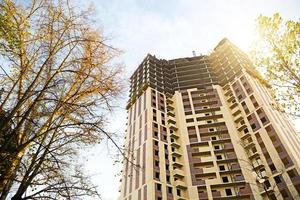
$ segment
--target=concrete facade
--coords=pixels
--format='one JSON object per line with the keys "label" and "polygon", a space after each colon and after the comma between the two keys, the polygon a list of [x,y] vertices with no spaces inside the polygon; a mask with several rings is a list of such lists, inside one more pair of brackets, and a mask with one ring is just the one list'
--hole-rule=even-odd
{"label": "concrete facade", "polygon": [[128,159],[124,159],[124,167],[122,173],[122,183],[120,187],[120,200],[183,200],[187,199],[198,200],[253,199],[257,200],[270,199],[300,199],[300,139],[287,116],[280,110],[280,106],[275,102],[271,89],[255,70],[247,56],[242,52],[227,39],[223,39],[210,55],[170,60],[158,59],[148,54],[131,78],[131,87],[128,105],[128,126],[126,132],[125,148]]}

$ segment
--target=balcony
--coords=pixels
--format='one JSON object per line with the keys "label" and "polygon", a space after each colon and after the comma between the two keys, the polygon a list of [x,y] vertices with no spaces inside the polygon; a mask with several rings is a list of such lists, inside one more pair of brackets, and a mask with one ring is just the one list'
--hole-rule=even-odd
{"label": "balcony", "polygon": [[300,176],[298,175],[292,178],[291,179],[291,180],[294,185],[298,185],[296,184],[300,183]]}
{"label": "balcony", "polygon": [[231,110],[238,106],[238,104],[239,103],[235,102],[231,104],[230,105],[229,107]]}
{"label": "balcony", "polygon": [[205,192],[200,192],[202,193],[198,193],[198,196],[200,200],[208,200],[208,194]]}
{"label": "balcony", "polygon": [[175,183],[176,188],[182,189],[186,189],[187,187],[185,183],[186,182],[184,182],[180,180],[176,180]]}
{"label": "balcony", "polygon": [[241,110],[237,107],[237,109],[232,110],[232,115],[235,117],[240,114],[241,114]]}
{"label": "balcony", "polygon": [[245,149],[248,149],[254,147],[252,146],[256,146],[255,145],[253,141],[246,143],[243,144]]}
{"label": "balcony", "polygon": [[247,138],[251,137],[250,132],[246,133],[244,133],[241,138],[243,140],[247,139]]}
{"label": "balcony", "polygon": [[180,137],[176,134],[177,133],[173,131],[173,132],[170,133],[170,137],[174,139],[178,139]]}
{"label": "balcony", "polygon": [[170,111],[168,111],[167,114],[168,116],[175,117],[175,116],[174,112]]}
{"label": "balcony", "polygon": [[243,117],[241,115],[237,115],[239,116],[234,117],[234,122],[237,123],[238,123],[243,120]]}
{"label": "balcony", "polygon": [[230,89],[226,91],[225,94],[227,96],[231,95],[232,93],[231,89]]}
{"label": "balcony", "polygon": [[174,109],[174,107],[172,105],[168,104],[167,106],[167,110],[173,111]]}
{"label": "balcony", "polygon": [[171,153],[173,155],[171,156],[180,157],[183,155],[176,150]]}
{"label": "balcony", "polygon": [[184,176],[184,172],[183,171],[179,169],[176,169],[172,171],[173,176],[176,178],[183,178]]}
{"label": "balcony", "polygon": [[181,162],[177,160],[178,161],[174,161],[173,164],[173,166],[177,168],[181,168],[183,166],[182,162]]}
{"label": "balcony", "polygon": [[255,153],[251,153],[249,157],[249,159],[253,159],[259,157],[259,153],[257,152],[253,152]]}
{"label": "balcony", "polygon": [[227,100],[227,102],[233,102],[231,101],[235,99],[235,98],[233,94],[230,96],[229,97]]}
{"label": "balcony", "polygon": [[223,115],[221,114],[217,114],[215,115],[211,115],[207,116],[199,117],[196,118],[197,121],[203,121],[211,119],[218,119],[223,117]]}
{"label": "balcony", "polygon": [[230,85],[228,84],[227,84],[223,86],[223,90],[227,90],[230,89]]}
{"label": "balcony", "polygon": [[176,124],[176,122],[174,118],[173,117],[169,117],[168,121],[166,121],[170,124]]}
{"label": "balcony", "polygon": [[213,198],[220,197],[221,197],[221,192],[219,191],[213,191],[212,194]]}
{"label": "balcony", "polygon": [[170,130],[177,131],[178,129],[174,124],[170,124],[169,126]]}
{"label": "balcony", "polygon": [[234,182],[241,182],[245,180],[243,176],[236,176],[232,179],[234,179]]}
{"label": "balcony", "polygon": [[235,158],[226,158],[221,160],[217,160],[218,165],[219,164],[230,163],[238,161],[237,160],[236,156]]}
{"label": "balcony", "polygon": [[167,98],[166,102],[169,104],[173,104],[173,101],[169,98]]}
{"label": "balcony", "polygon": [[171,143],[171,147],[178,148],[180,147],[180,143],[179,145],[178,143],[174,141],[174,142]]}
{"label": "balcony", "polygon": [[247,128],[247,125],[246,124],[242,124],[240,123],[237,127],[238,131],[242,131],[243,129]]}

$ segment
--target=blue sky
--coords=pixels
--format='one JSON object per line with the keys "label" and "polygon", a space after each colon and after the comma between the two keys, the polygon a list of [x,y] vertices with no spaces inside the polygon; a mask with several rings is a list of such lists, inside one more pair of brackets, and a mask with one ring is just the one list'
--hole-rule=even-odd
{"label": "blue sky", "polygon": [[[260,14],[269,16],[276,12],[280,13],[284,19],[299,19],[300,1],[296,0],[213,0],[206,1],[202,0],[138,0],[88,0],[84,1],[77,0],[82,6],[91,4],[96,10],[96,22],[95,26],[101,27],[107,37],[110,38],[109,43],[120,49],[124,52],[119,60],[124,64],[128,76],[132,73],[148,52],[157,56],[156,57],[169,59],[171,58],[192,56],[193,49],[198,54],[206,54],[210,52],[222,38],[227,37],[234,43],[243,50],[247,52],[249,50],[254,39],[255,27],[255,20]],[[104,200],[116,200],[118,195],[119,177],[115,176],[118,172],[119,168],[113,165],[113,161],[107,154],[107,143],[96,146],[82,156],[82,159],[86,160],[86,168],[89,173],[93,175],[93,182],[97,184]],[[120,108],[110,117],[112,130],[119,132],[120,134],[124,133],[126,120],[125,104],[126,100],[120,100],[119,103]],[[299,127],[300,121],[297,121]]]}

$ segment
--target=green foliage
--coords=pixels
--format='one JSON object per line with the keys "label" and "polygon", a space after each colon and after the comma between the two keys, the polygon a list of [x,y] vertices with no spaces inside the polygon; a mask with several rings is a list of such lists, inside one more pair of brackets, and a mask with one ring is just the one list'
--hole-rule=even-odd
{"label": "green foliage", "polygon": [[259,36],[255,42],[255,45],[252,51],[252,56],[255,63],[254,63],[273,87],[275,90],[276,97],[286,110],[286,112],[295,115],[299,115],[300,111],[300,37],[300,21],[291,21],[293,20],[284,21],[278,12],[271,17],[261,16],[257,19],[257,27]]}
{"label": "green foliage", "polygon": [[20,44],[20,39],[18,36],[18,25],[16,22],[16,17],[19,15],[16,15],[16,9],[14,3],[9,0],[2,0],[0,6],[0,42],[1,40],[0,46],[0,50],[4,50],[6,45],[10,46],[10,48],[17,48]]}

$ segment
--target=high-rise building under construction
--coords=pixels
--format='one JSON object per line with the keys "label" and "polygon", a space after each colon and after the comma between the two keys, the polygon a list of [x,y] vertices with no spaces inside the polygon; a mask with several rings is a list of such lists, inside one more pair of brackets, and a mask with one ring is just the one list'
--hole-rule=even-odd
{"label": "high-rise building under construction", "polygon": [[120,200],[204,200],[253,199],[257,200],[270,199],[300,199],[300,138],[287,117],[281,110],[274,98],[269,85],[255,70],[247,56],[227,39],[223,39],[216,47],[211,54],[170,60],[160,59],[148,54],[131,77],[131,84],[130,95],[127,107],[128,113],[128,121],[125,144],[127,159],[124,160],[124,167],[122,171],[122,183],[120,189]]}

